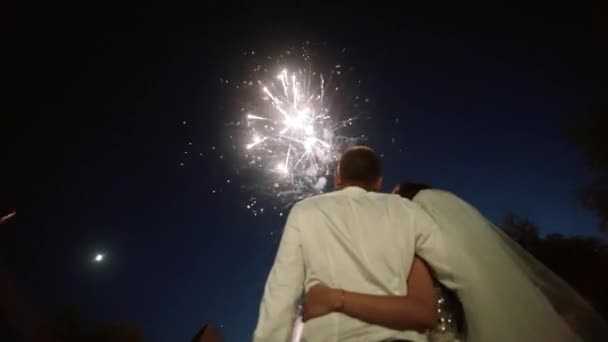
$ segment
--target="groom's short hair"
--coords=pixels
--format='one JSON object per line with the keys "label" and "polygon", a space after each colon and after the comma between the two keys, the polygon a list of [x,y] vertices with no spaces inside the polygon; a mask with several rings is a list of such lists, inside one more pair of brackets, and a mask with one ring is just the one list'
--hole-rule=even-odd
{"label": "groom's short hair", "polygon": [[346,182],[363,184],[367,185],[371,185],[377,181],[381,176],[381,161],[375,151],[370,148],[363,146],[355,146],[346,150],[341,157],[338,168],[339,174],[342,181]]}

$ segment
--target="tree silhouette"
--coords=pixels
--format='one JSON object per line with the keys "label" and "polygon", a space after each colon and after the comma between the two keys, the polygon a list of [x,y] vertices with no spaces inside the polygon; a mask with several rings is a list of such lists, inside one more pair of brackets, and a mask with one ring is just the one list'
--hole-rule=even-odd
{"label": "tree silhouette", "polygon": [[529,219],[520,217],[512,213],[509,213],[504,217],[502,227],[505,232],[514,240],[518,242],[523,247],[530,252],[533,251],[537,252],[541,241],[539,234],[539,229],[537,225]]}
{"label": "tree silhouette", "polygon": [[594,105],[588,112],[572,124],[569,135],[574,143],[580,146],[585,156],[586,162],[595,173],[594,179],[586,186],[580,190],[580,197],[584,206],[599,215],[600,221],[600,229],[608,233],[608,137],[606,130],[608,127],[608,104]]}
{"label": "tree silhouette", "polygon": [[505,218],[502,227],[507,234],[554,272],[565,280],[593,305],[604,317],[608,317],[608,295],[605,290],[608,286],[608,274],[602,271],[608,263],[608,245],[601,239],[596,237],[575,235],[570,237],[559,234],[551,234],[541,238],[538,232],[538,226],[530,220],[509,213]]}

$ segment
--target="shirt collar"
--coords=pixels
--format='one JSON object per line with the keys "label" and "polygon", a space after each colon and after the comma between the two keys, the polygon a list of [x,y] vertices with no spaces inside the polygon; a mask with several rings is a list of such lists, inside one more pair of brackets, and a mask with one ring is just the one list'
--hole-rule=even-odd
{"label": "shirt collar", "polygon": [[344,188],[340,191],[343,191],[347,193],[358,194],[365,193],[368,191],[358,186],[348,186]]}

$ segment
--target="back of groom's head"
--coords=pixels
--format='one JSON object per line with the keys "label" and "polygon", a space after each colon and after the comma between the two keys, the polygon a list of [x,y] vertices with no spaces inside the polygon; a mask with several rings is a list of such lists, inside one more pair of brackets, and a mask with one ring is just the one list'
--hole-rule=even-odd
{"label": "back of groom's head", "polygon": [[377,154],[370,148],[362,146],[356,146],[350,148],[344,152],[340,159],[336,175],[336,188],[342,188],[351,185],[359,186],[369,191],[379,191],[382,183],[381,170],[381,161]]}

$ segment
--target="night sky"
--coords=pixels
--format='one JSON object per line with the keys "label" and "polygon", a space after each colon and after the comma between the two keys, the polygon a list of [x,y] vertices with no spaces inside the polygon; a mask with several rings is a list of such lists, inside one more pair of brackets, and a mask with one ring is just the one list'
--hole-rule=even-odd
{"label": "night sky", "polygon": [[[148,341],[179,341],[189,338],[206,322],[216,323],[228,341],[248,341],[256,323],[258,306],[285,217],[272,210],[254,217],[244,206],[251,194],[247,180],[234,173],[241,156],[229,147],[227,122],[233,119],[231,91],[219,79],[237,79],[247,50],[276,55],[289,48],[311,41],[324,64],[331,64],[335,51],[347,51],[340,57],[356,74],[370,103],[358,128],[369,136],[368,144],[384,155],[386,192],[402,178],[420,180],[461,195],[497,223],[508,211],[530,218],[541,227],[542,233],[597,234],[595,217],[578,207],[574,191],[590,179],[581,154],[567,139],[568,122],[583,112],[606,88],[608,55],[599,12],[594,6],[583,8],[412,8],[401,10],[309,7],[264,9],[250,4],[229,9],[211,7],[187,11],[159,9],[154,16],[150,11],[114,8],[109,16],[91,10],[57,9],[28,28],[32,38],[21,43],[28,56],[17,70],[26,93],[25,105],[41,115],[22,117],[27,121],[25,146],[18,152],[19,176],[3,177],[4,189],[15,189],[19,179],[19,195],[4,191],[1,209],[18,208],[18,219],[2,228],[1,259],[6,277],[19,290],[25,310],[41,318],[68,304],[78,304],[90,319],[131,321],[140,326]],[[91,262],[99,250],[105,253],[104,263]]]}

